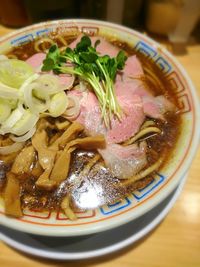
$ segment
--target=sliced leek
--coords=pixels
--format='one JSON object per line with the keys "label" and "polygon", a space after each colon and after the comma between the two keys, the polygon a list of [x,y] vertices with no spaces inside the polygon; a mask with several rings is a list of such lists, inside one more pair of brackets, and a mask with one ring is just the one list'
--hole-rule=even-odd
{"label": "sliced leek", "polygon": [[12,127],[21,119],[25,111],[23,111],[19,109],[14,109],[16,110],[13,110],[9,117],[7,119],[2,125],[0,129],[0,134],[5,134],[11,132]]}
{"label": "sliced leek", "polygon": [[[45,90],[46,91],[51,95],[59,92],[64,90],[64,88],[59,82],[59,81],[58,77],[48,74],[42,74],[37,80],[37,81],[39,85],[39,89],[40,87],[41,91]],[[36,96],[40,98],[39,93],[39,91],[35,93],[37,94]]]}
{"label": "sliced leek", "polygon": [[35,97],[34,98],[33,92],[37,87],[37,83],[32,83],[28,85],[27,86],[24,90],[24,101],[25,105],[29,108],[32,113],[37,114],[44,112],[49,108],[50,102],[50,98],[49,94],[45,91],[43,91],[41,90],[40,94],[42,99],[41,100]]}
{"label": "sliced leek", "polygon": [[11,113],[11,109],[10,105],[1,99],[0,100],[0,123],[4,122],[9,116]]}
{"label": "sliced leek", "polygon": [[32,113],[28,110],[26,110],[20,120],[18,120],[16,124],[11,128],[10,132],[16,135],[22,135],[26,133],[32,128],[34,127],[37,122],[39,118],[40,117]]}
{"label": "sliced leek", "polygon": [[18,99],[19,97],[19,91],[16,89],[8,86],[0,82],[0,96],[1,98],[10,99]]}
{"label": "sliced leek", "polygon": [[19,143],[14,143],[8,146],[0,147],[0,154],[4,155],[8,155],[8,154],[16,152],[22,149],[24,145],[24,142],[19,142],[21,143],[17,142]]}
{"label": "sliced leek", "polygon": [[8,60],[1,60],[0,63],[0,80],[2,83],[11,87],[18,88],[22,85],[24,81],[28,78],[34,73],[32,68],[29,64],[24,61],[16,59],[10,59]]}
{"label": "sliced leek", "polygon": [[31,138],[34,134],[36,132],[36,128],[35,126],[29,130],[26,134],[19,136],[10,135],[10,139],[11,139],[16,142],[24,142]]}
{"label": "sliced leek", "polygon": [[16,59],[8,59],[5,55],[0,55],[0,134],[5,135],[3,134],[11,133],[10,138],[16,142],[23,142],[31,138],[37,128],[35,126],[41,115],[46,114],[53,117],[57,117],[63,114],[70,105],[69,99],[64,91],[67,85],[63,85],[59,79],[59,77],[52,74],[43,74],[35,73],[30,65],[23,61]]}
{"label": "sliced leek", "polygon": [[51,98],[49,109],[48,110],[51,116],[53,117],[57,117],[63,114],[68,106],[69,102],[68,98],[65,92],[61,92],[56,94]]}

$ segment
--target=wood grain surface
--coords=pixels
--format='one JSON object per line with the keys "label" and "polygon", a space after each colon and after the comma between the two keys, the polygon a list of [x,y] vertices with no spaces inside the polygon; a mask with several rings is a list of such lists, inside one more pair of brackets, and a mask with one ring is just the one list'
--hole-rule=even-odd
{"label": "wood grain surface", "polygon": [[[103,267],[190,267],[200,267],[200,151],[199,149],[191,166],[187,180],[181,195],[170,212],[164,220],[155,230],[142,240],[118,253],[97,259],[91,260],[86,260],[78,262],[61,262],[49,260],[45,260],[29,256],[21,253],[13,249],[0,241],[0,267],[35,267],[33,266],[41,267],[47,266],[86,267],[94,266]],[[200,97],[200,44],[196,42],[191,42],[185,46],[176,46],[166,45],[185,68],[193,81]],[[0,34],[1,36],[12,30],[0,26]]]}

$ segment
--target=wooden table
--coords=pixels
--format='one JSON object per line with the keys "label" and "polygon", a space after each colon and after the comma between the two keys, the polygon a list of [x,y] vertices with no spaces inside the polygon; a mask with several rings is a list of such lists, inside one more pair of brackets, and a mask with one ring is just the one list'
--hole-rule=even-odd
{"label": "wooden table", "polygon": [[[0,241],[0,266],[5,267],[18,266],[23,267],[27,266],[30,267],[35,266],[39,267],[44,266],[77,266],[84,267],[89,266],[108,267],[137,267],[135,266],[144,267],[200,267],[200,151],[199,149],[196,156],[191,166],[186,184],[181,195],[173,208],[163,222],[151,233],[143,240],[118,253],[103,258],[79,262],[67,263],[69,262],[62,263],[35,258],[21,253],[9,247]],[[182,47],[176,47],[173,51],[177,50],[175,55],[185,68],[193,81],[200,96],[200,44],[192,42],[185,47],[186,51],[181,55]],[[0,36],[12,30],[0,26]],[[168,45],[168,49],[172,50],[172,47]]]}

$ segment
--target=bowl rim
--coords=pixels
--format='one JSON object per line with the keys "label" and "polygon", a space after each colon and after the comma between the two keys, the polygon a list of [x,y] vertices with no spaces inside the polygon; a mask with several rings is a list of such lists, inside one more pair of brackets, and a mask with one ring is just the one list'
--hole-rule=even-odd
{"label": "bowl rim", "polygon": [[[56,26],[62,23],[67,23],[77,25],[89,23],[99,24],[106,27],[115,28],[120,32],[125,31],[143,40],[152,46],[161,53],[163,53],[176,66],[180,73],[182,78],[186,81],[194,108],[193,113],[194,117],[194,129],[193,138],[190,142],[189,146],[189,153],[187,152],[176,170],[176,174],[171,175],[177,178],[169,180],[165,183],[165,190],[160,194],[162,187],[157,191],[153,198],[149,199],[145,204],[142,209],[138,209],[136,214],[134,216],[127,209],[125,218],[121,216],[114,222],[104,225],[95,224],[95,222],[88,224],[91,227],[86,227],[82,224],[74,233],[74,227],[70,230],[70,226],[64,227],[59,227],[59,225],[49,228],[48,226],[45,231],[44,227],[35,226],[27,223],[25,228],[24,223],[20,224],[15,224],[15,220],[6,220],[4,217],[1,223],[6,226],[16,230],[39,235],[60,236],[75,236],[86,235],[111,229],[119,226],[137,218],[160,203],[165,197],[171,193],[184,176],[188,170],[194,157],[198,147],[200,139],[200,107],[197,93],[194,85],[184,68],[174,56],[165,48],[160,44],[151,38],[133,29],[114,23],[97,20],[83,19],[64,19],[60,20],[55,20],[44,22],[42,22],[24,27],[7,34],[0,38],[0,45],[8,39],[18,35],[27,31],[34,31],[35,29],[43,27]],[[178,178],[178,173],[180,177]],[[119,216],[120,214],[115,215]]]}

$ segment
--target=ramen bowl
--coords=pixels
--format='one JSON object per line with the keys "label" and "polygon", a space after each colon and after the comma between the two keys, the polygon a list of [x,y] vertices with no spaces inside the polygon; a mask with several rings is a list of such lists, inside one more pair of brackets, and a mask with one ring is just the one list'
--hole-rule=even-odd
{"label": "ramen bowl", "polygon": [[[200,131],[200,116],[198,98],[194,87],[190,79],[184,69],[168,51],[158,43],[146,36],[134,30],[115,24],[100,21],[75,19],[76,20],[63,20],[46,22],[30,26],[11,33],[0,39],[0,54],[5,53],[15,47],[32,41],[36,38],[48,35],[49,33],[76,35],[80,33],[84,33],[90,36],[97,35],[112,37],[127,43],[136,51],[152,61],[162,72],[172,87],[178,101],[179,110],[182,118],[181,132],[175,146],[167,163],[154,175],[153,180],[142,189],[134,191],[125,198],[110,205],[105,205],[96,209],[76,212],[77,220],[73,221],[69,220],[61,211],[53,212],[49,211],[45,212],[39,212],[31,210],[24,210],[23,218],[12,218],[5,215],[4,210],[4,204],[2,199],[0,199],[0,220],[2,224],[8,227],[25,232],[34,234],[52,236],[71,236],[86,235],[111,229],[136,219],[155,207],[171,193],[181,181],[188,170],[190,166],[198,146]],[[96,201],[94,195],[89,201]]]}

